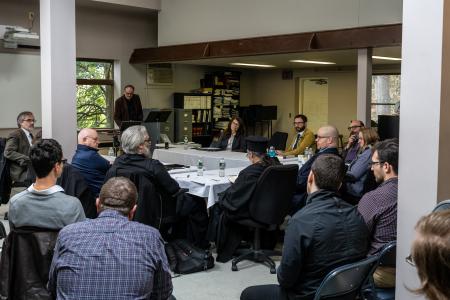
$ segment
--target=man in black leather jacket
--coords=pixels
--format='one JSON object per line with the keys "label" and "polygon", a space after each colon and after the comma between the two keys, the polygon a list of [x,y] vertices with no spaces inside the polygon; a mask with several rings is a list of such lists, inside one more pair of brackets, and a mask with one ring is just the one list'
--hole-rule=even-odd
{"label": "man in black leather jacket", "polygon": [[330,271],[339,266],[365,258],[368,247],[368,231],[362,218],[355,207],[340,199],[336,194],[344,176],[344,162],[339,156],[331,154],[325,154],[318,157],[312,165],[307,182],[308,196],[306,206],[295,214],[290,220],[286,230],[283,249],[283,256],[277,272],[279,285],[269,285],[250,287],[243,291],[241,299],[246,300],[263,299],[313,299],[316,291],[323,279]]}

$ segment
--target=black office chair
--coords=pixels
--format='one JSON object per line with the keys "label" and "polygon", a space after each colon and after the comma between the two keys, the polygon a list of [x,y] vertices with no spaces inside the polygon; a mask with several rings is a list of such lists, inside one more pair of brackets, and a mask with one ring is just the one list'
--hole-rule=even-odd
{"label": "black office chair", "polygon": [[286,146],[286,144],[288,137],[288,133],[284,132],[275,132],[270,139],[269,144],[269,146],[273,146],[275,149],[276,150],[280,150],[284,151]]}
{"label": "black office chair", "polygon": [[315,295],[314,300],[326,299],[347,300],[354,300],[357,296],[361,294],[361,288],[367,278],[368,274],[370,274],[378,262],[378,256],[372,256],[361,261],[344,265],[333,270],[326,276],[317,290]]}
{"label": "black office chair", "polygon": [[441,211],[445,210],[450,209],[450,200],[446,200],[442,201],[436,205],[436,206],[433,210],[433,212]]}
{"label": "black office chair", "polygon": [[278,165],[269,167],[261,174],[249,205],[249,211],[251,218],[237,221],[235,222],[254,229],[254,236],[253,247],[232,261],[232,270],[237,272],[237,263],[243,260],[249,259],[258,262],[265,262],[269,264],[271,273],[275,275],[275,262],[268,256],[275,255],[281,255],[280,251],[274,251],[262,250],[260,247],[260,229],[270,230],[276,230],[279,225],[283,223],[285,216],[288,214],[292,198],[295,191],[298,169],[298,165]]}
{"label": "black office chair", "polygon": [[364,299],[377,300],[395,300],[395,288],[381,288],[375,287],[373,280],[373,274],[378,266],[387,267],[396,267],[396,241],[392,241],[384,246],[378,255],[378,262],[374,269],[369,275],[368,280],[371,288],[364,288]]}
{"label": "black office chair", "polygon": [[47,288],[50,267],[59,230],[55,230],[33,227],[23,227],[13,229],[5,239],[1,255],[0,266],[0,299],[52,299]]}

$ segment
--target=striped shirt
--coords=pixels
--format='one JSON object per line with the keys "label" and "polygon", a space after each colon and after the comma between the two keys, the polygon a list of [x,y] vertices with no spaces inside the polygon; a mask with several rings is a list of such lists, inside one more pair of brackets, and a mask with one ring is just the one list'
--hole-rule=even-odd
{"label": "striped shirt", "polygon": [[150,226],[130,221],[118,212],[113,210],[106,210],[101,212],[97,219],[89,220],[67,226],[60,231],[55,247],[54,255],[49,274],[49,290],[58,299],[166,299],[171,295],[172,289],[171,277],[162,239],[158,231]]}
{"label": "striped shirt", "polygon": [[365,194],[361,199],[358,205],[358,210],[363,217],[368,228],[371,238],[371,244],[369,252],[369,255],[375,254],[386,244],[392,241],[396,241],[397,235],[397,208],[398,178],[396,177],[385,181],[376,189]]}

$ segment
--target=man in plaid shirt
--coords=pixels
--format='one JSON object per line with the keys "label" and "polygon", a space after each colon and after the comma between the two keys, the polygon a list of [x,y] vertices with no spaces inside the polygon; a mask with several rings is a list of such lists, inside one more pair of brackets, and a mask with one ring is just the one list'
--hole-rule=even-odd
{"label": "man in plaid shirt", "polygon": [[[368,255],[372,255],[377,254],[385,245],[392,241],[396,241],[397,233],[397,209],[398,173],[398,154],[399,146],[398,139],[389,139],[375,144],[370,164],[376,180],[380,184],[378,188],[365,194],[361,199],[358,205],[358,210],[363,217],[369,230],[371,238],[371,244]],[[375,284],[380,287],[387,288],[395,286],[395,268],[391,267],[378,267],[374,275]]]}
{"label": "man in plaid shirt", "polygon": [[157,230],[147,225],[131,221],[136,209],[137,190],[133,183],[124,177],[113,177],[103,185],[96,203],[99,214],[98,218],[67,226],[60,231],[56,244],[54,255],[50,270],[48,287],[53,296],[60,299],[168,299],[172,292],[172,282],[162,238]]}

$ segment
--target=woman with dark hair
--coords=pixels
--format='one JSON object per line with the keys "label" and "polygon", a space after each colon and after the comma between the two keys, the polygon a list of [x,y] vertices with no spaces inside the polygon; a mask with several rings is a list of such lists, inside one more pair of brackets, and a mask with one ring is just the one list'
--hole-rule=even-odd
{"label": "woman with dark hair", "polygon": [[377,132],[372,128],[364,128],[360,130],[358,138],[359,149],[359,153],[356,158],[356,159],[351,162],[347,171],[345,180],[346,184],[346,192],[350,197],[354,198],[357,202],[367,190],[365,188],[366,181],[370,171],[370,167],[369,164],[371,160],[372,152],[372,147],[379,139]]}
{"label": "woman with dark hair", "polygon": [[220,138],[218,142],[214,143],[214,146],[228,151],[245,151],[246,149],[244,133],[244,125],[243,120],[239,117],[233,117],[228,124],[227,129],[223,133]]}
{"label": "woman with dark hair", "polygon": [[429,300],[439,300],[450,299],[450,230],[450,210],[445,210],[432,213],[421,218],[416,225],[416,237],[412,245],[411,256],[407,257],[407,262],[413,265],[417,268],[418,275],[421,281],[421,288],[413,292],[420,294],[424,294]]}

